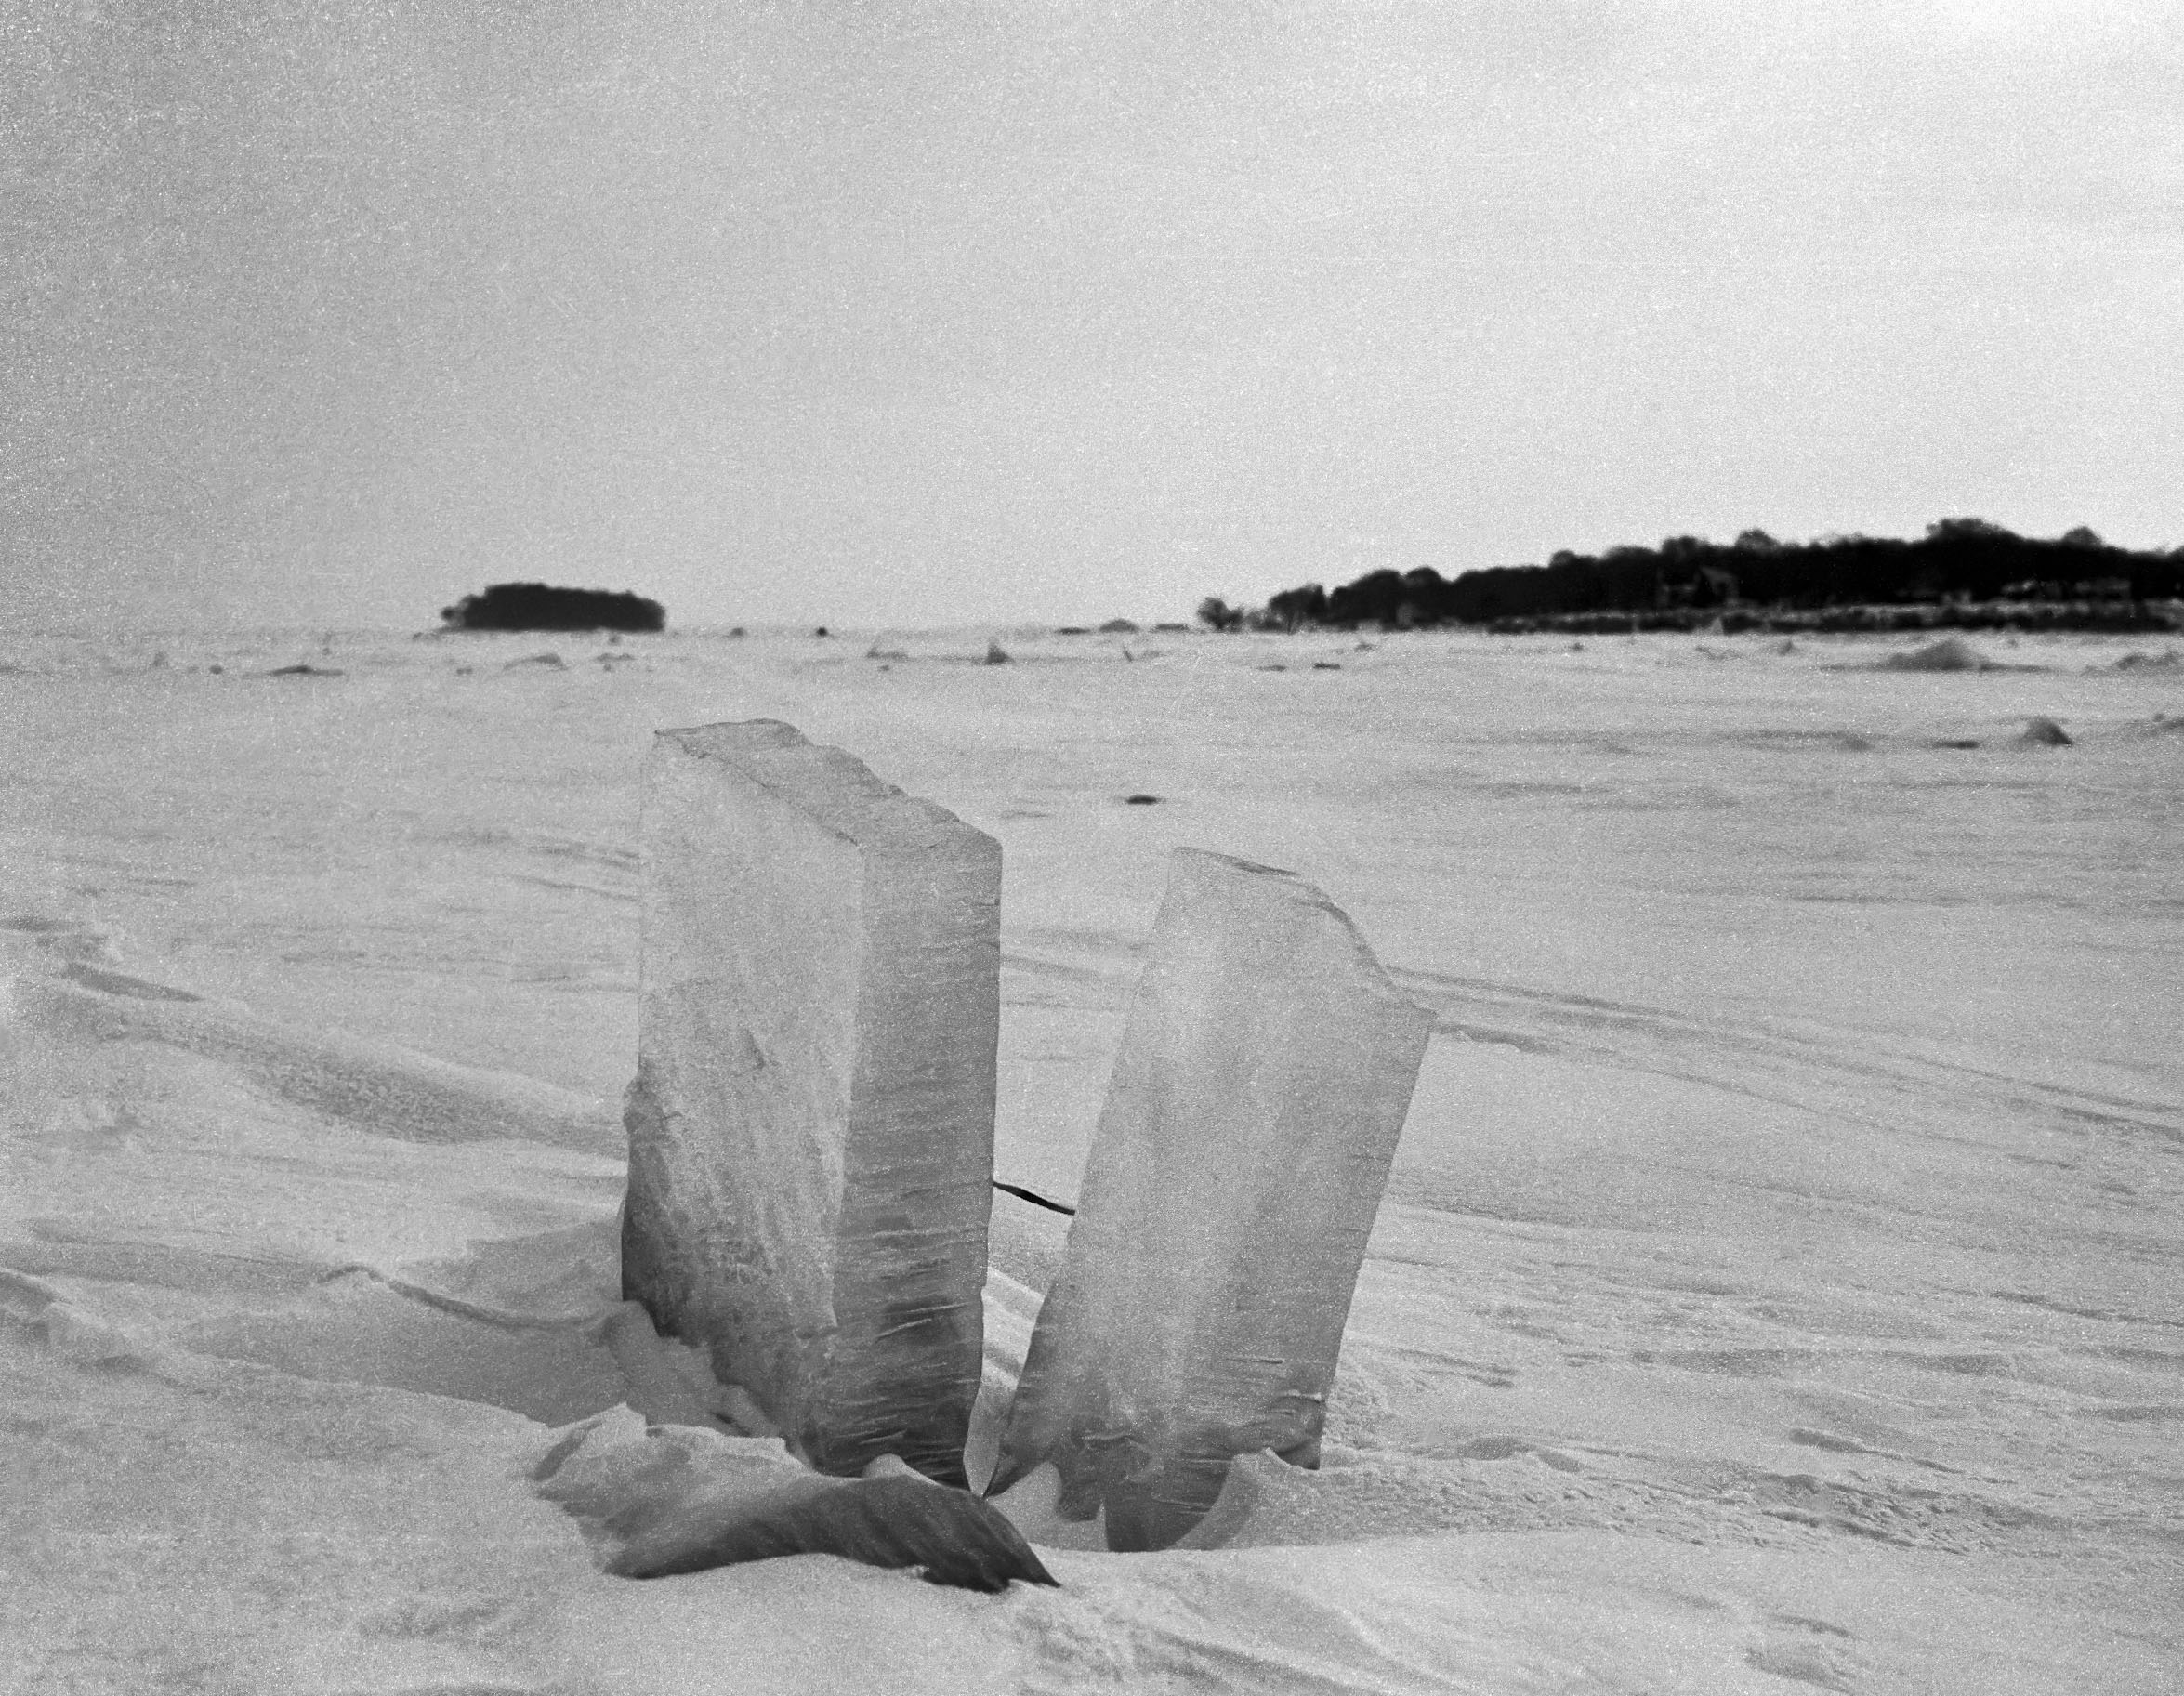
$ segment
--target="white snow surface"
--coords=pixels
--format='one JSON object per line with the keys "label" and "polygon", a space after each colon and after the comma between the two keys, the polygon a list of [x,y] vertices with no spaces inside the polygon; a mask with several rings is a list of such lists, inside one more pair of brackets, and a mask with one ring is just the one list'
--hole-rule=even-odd
{"label": "white snow surface", "polygon": [[[983,665],[984,632],[880,638],[0,636],[0,1690],[463,1693],[873,1690],[2164,1692],[2184,1687],[2184,674],[2156,639],[1972,638],[2005,670],[1875,672],[1914,641],[1448,637],[1004,638],[1011,664]],[[1329,892],[1436,1026],[1351,1312],[1319,1473],[1247,1460],[1193,1548],[1117,1557],[1016,1508],[1062,1587],[977,1596],[817,1555],[639,1584],[606,1575],[599,1528],[532,1481],[574,1446],[631,1445],[735,1440],[645,1433],[614,1351],[620,1096],[636,1057],[637,784],[655,728],[781,717],[1000,839],[1006,849],[998,1176],[1072,1198],[1171,848],[1185,844],[1294,869]],[[1061,1219],[996,1195],[987,1321],[989,1389],[1005,1391],[1061,1242]],[[2032,717],[2054,718],[2072,746],[2019,745]]]}

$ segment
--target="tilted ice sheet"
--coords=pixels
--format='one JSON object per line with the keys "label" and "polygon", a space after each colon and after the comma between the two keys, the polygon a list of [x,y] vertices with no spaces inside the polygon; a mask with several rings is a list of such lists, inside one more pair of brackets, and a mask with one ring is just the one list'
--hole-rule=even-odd
{"label": "tilted ice sheet", "polygon": [[648,765],[643,835],[646,881],[639,1065],[625,1107],[632,1158],[623,1279],[664,1331],[710,1350],[712,1367],[821,1471],[849,1473],[890,1452],[934,1478],[963,1483],[962,1450],[981,1370],[979,1294],[985,1273],[998,1012],[999,845],[938,807],[888,787],[845,753],[810,744],[789,725],[758,721],[662,732]]}
{"label": "tilted ice sheet", "polygon": [[1286,873],[1213,854],[1178,849],[1125,1031],[1061,1273],[1040,1313],[993,1483],[1003,1490],[1047,1459],[1061,1472],[1064,1511],[1085,1518],[1103,1505],[1111,1548],[1167,1547],[1217,1499],[1231,1456],[1266,1448],[1313,1466],[1351,1295],[1432,1021],[1388,980],[1346,916],[1312,886]]}

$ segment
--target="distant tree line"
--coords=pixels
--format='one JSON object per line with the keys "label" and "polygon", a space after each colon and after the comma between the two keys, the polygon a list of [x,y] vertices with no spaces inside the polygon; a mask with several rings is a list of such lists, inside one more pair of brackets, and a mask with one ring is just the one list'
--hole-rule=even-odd
{"label": "distant tree line", "polygon": [[525,631],[530,630],[570,631],[602,630],[657,633],[665,627],[665,611],[660,603],[625,592],[559,588],[537,583],[509,583],[491,585],[480,594],[467,596],[441,611],[442,620],[452,628],[468,630]]}
{"label": "distant tree line", "polygon": [[1617,546],[1598,557],[1559,551],[1544,566],[1496,567],[1444,579],[1432,568],[1376,571],[1330,591],[1311,583],[1273,595],[1263,609],[1234,608],[1217,598],[1201,603],[1199,619],[1213,629],[1401,628],[1602,614],[1690,613],[1726,608],[1806,609],[1964,601],[2138,602],[2184,598],[2184,550],[2140,552],[2112,546],[2084,527],[2053,541],[2021,537],[1981,519],[1937,521],[1920,540],[1835,535],[1809,543],[1781,543],[1760,530],[1747,530],[1728,546],[1688,535],[1666,538],[1658,547]]}

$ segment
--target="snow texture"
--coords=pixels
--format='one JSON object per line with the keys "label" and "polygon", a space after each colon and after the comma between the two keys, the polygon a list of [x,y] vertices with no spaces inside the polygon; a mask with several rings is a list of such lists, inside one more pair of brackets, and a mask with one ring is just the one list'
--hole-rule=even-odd
{"label": "snow texture", "polygon": [[1433,1020],[1389,981],[1347,917],[1318,889],[1289,873],[1202,851],[1178,848],[1125,1029],[1060,1273],[1039,1314],[992,1488],[1004,1491],[1049,1460],[1060,1475],[1062,1513],[1083,1519],[1103,1510],[1108,1546],[1120,1551],[1166,1548],[1189,1532],[1217,1501],[1232,1456],[1265,1450],[1313,1467],[1352,1294]]}
{"label": "snow texture", "polygon": [[660,732],[647,766],[643,821],[644,947],[638,1072],[625,1101],[631,1172],[624,1237],[624,1294],[647,1307],[663,1331],[706,1350],[737,1423],[780,1433],[818,1471],[849,1476],[890,1453],[930,1478],[964,1486],[963,1448],[981,1374],[980,1292],[986,1269],[997,1028],[1000,845],[939,807],[903,795],[841,751],[813,745],[788,725],[760,721]]}
{"label": "snow texture", "polygon": [[[887,671],[852,640],[673,634],[507,671],[538,638],[302,632],[0,635],[0,1692],[27,1696],[667,1696],[1052,1692],[1705,1692],[1707,1696],[2168,1696],[2184,1687],[2183,1334],[2184,677],[2163,638],[1982,638],[2007,670],[1876,672],[1877,638],[1509,638],[1461,634],[1126,638],[1001,632],[1014,664],[978,664],[993,631],[890,633]],[[1353,1299],[1316,1472],[1244,1455],[1205,1520],[1172,1550],[1119,1556],[1058,1512],[1051,1467],[994,1499],[1059,1584],[983,1596],[819,1552],[631,1583],[606,1519],[701,1513],[749,1453],[749,1500],[795,1469],[786,1449],[711,1427],[714,1382],[618,1295],[627,1143],[615,1109],[638,1045],[639,776],[657,727],[763,717],[793,720],[1001,840],[1008,859],[994,1164],[998,1176],[1068,1202],[1079,1189],[1173,848],[1197,843],[1300,871],[1338,901],[1435,1025]],[[992,1203],[984,1362],[967,1470],[984,1479],[1066,1222],[1005,1195]],[[539,1492],[570,1440],[640,1461],[579,1510]],[[2032,717],[2052,717],[2072,746],[2010,746]],[[304,657],[342,677],[265,677]]]}

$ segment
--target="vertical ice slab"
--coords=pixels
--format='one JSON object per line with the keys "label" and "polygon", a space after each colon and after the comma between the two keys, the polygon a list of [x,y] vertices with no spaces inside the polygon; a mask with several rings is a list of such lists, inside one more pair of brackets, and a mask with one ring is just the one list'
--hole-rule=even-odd
{"label": "vertical ice slab", "polygon": [[999,1492],[1050,1459],[1061,1472],[1063,1513],[1087,1519],[1103,1505],[1112,1549],[1165,1548],[1214,1504],[1233,1455],[1266,1448],[1312,1466],[1358,1271],[1429,1033],[1431,1016],[1398,993],[1344,914],[1310,885],[1284,872],[1186,848],[1178,850],[1130,1009],[1059,1274],[1040,1311],[990,1490]]}
{"label": "vertical ice slab", "polygon": [[849,1475],[887,1452],[941,1481],[963,1484],[962,1449],[981,1374],[980,1295],[986,1267],[998,1018],[999,845],[942,809],[888,785],[842,751],[810,743],[788,724],[757,721],[660,731],[645,769],[641,831],[644,896],[638,1072],[625,1102],[631,1162],[624,1230],[624,1293],[645,1306],[663,1333],[708,1349],[715,1378],[743,1392],[819,1471]]}

